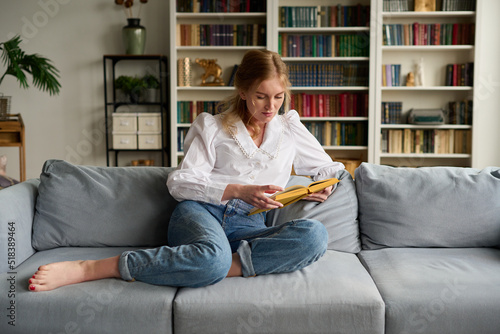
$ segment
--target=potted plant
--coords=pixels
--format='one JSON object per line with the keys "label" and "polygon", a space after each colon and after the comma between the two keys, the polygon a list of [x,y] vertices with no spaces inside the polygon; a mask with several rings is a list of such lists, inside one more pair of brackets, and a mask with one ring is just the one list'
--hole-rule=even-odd
{"label": "potted plant", "polygon": [[136,77],[122,75],[115,79],[115,85],[117,100],[119,102],[134,103],[134,104],[139,102],[142,96],[142,92],[145,87],[145,83],[143,79]]}
{"label": "potted plant", "polygon": [[4,73],[0,77],[0,86],[7,75],[15,77],[19,83],[21,88],[27,89],[29,87],[26,73],[32,76],[33,85],[37,88],[52,95],[59,94],[61,86],[58,80],[59,76],[59,72],[52,64],[50,60],[37,54],[27,54],[20,48],[21,40],[21,36],[16,36],[5,42],[0,43],[1,60],[6,69]]}
{"label": "potted plant", "polygon": [[142,78],[145,84],[145,91],[144,98],[145,102],[156,103],[158,102],[158,93],[160,85],[159,80],[153,75],[146,75]]}

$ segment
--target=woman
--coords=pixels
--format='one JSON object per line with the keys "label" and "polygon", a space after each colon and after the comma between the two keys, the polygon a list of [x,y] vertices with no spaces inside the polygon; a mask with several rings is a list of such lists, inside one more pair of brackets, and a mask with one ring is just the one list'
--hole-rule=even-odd
{"label": "woman", "polygon": [[[114,277],[131,281],[136,280],[158,285],[200,287],[216,283],[226,277],[249,276],[296,271],[314,262],[326,251],[327,231],[319,221],[305,219],[295,220],[276,227],[265,227],[265,213],[248,216],[248,212],[254,207],[265,209],[280,208],[282,204],[271,199],[268,194],[283,190],[290,176],[292,164],[298,174],[313,176],[315,180],[335,177],[343,165],[332,161],[316,140],[300,122],[298,115],[294,110],[279,116],[278,112],[289,93],[289,82],[286,66],[275,52],[254,50],[246,53],[235,76],[236,94],[224,103],[225,111],[216,116],[203,113],[195,120],[185,140],[185,157],[176,170],[169,174],[167,184],[173,197],[180,201],[173,213],[169,226],[169,245],[153,249],[131,251],[104,260],[63,262],[41,266],[30,281],[29,290],[34,291],[46,291],[65,285],[91,280]],[[306,200],[323,202],[332,193],[332,186],[310,196]]]}

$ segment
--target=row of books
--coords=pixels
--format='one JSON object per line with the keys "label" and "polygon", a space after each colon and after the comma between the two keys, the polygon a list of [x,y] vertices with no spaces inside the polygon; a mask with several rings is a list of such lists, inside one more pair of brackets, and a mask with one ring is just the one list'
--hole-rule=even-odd
{"label": "row of books", "polygon": [[402,102],[398,101],[394,101],[396,102],[382,102],[381,105],[381,124],[400,124],[405,122],[402,119]]}
{"label": "row of books", "polygon": [[278,44],[278,51],[282,57],[369,57],[369,38],[366,34],[328,35],[314,35],[292,34],[281,33],[279,37]]}
{"label": "row of books", "polygon": [[414,5],[413,0],[383,0],[383,11],[390,12],[396,12],[409,11],[414,9]]}
{"label": "row of books", "polygon": [[[447,124],[462,125],[472,125],[472,118],[473,104],[472,100],[464,100],[462,101],[452,101],[448,102],[446,111],[447,115]],[[381,124],[406,124],[407,122],[406,118],[402,116],[403,103],[399,101],[381,102]]]}
{"label": "row of books", "polygon": [[462,64],[450,64],[446,65],[446,73],[445,86],[473,86],[473,63],[466,63]]}
{"label": "row of books", "polygon": [[399,64],[383,64],[382,67],[382,86],[387,87],[401,86],[400,78],[401,74],[401,65]]}
{"label": "row of books", "polygon": [[351,93],[329,94],[315,94],[297,93],[291,95],[290,109],[296,109],[301,117],[368,117],[368,93]]}
{"label": "row of books", "polygon": [[[445,82],[445,86],[473,86],[473,63],[465,63],[463,64],[450,64],[446,65]],[[401,86],[401,64],[382,64],[382,86],[387,87]]]}
{"label": "row of books", "polygon": [[306,127],[316,138],[322,146],[367,146],[367,126],[366,122],[328,122],[302,122]]}
{"label": "row of books", "polygon": [[414,153],[455,154],[471,154],[471,130],[460,130],[452,129],[442,130],[434,129],[430,130],[416,129],[392,129],[390,130],[382,130],[381,135],[381,152],[386,153],[403,154]]}
{"label": "row of books", "polygon": [[199,114],[203,112],[207,112],[213,115],[217,114],[217,105],[220,101],[177,101],[177,123],[182,124],[188,124],[192,123]]}
{"label": "row of books", "polygon": [[441,10],[444,11],[474,11],[476,6],[476,1],[474,0],[442,0]]}
{"label": "row of books", "polygon": [[448,124],[459,124],[470,125],[472,124],[473,104],[472,100],[466,100],[462,101],[450,101],[448,104]]}
{"label": "row of books", "polygon": [[[306,127],[316,138],[322,146],[367,146],[367,126],[366,122],[303,122]],[[178,128],[177,133],[177,148],[178,152],[184,152],[184,141],[189,129],[187,128]]]}
{"label": "row of books", "polygon": [[229,24],[225,25],[217,24],[210,25],[208,24],[177,24],[177,40],[178,46],[262,46],[266,45],[266,28],[265,24]]}
{"label": "row of books", "polygon": [[293,86],[315,87],[320,86],[326,87],[339,86],[368,86],[369,71],[367,63],[363,62],[361,63],[307,63],[289,64],[289,69],[290,81]]}
{"label": "row of books", "polygon": [[417,22],[412,24],[383,24],[383,44],[391,46],[398,45],[474,45],[475,26],[474,23],[442,23],[426,24]]}
{"label": "row of books", "polygon": [[177,12],[184,13],[184,12],[191,13],[203,12],[214,13],[223,13],[246,12],[266,12],[266,0],[176,0],[176,6]]}
{"label": "row of books", "polygon": [[[437,11],[475,11],[475,0],[440,0],[442,1],[437,1],[436,6]],[[409,11],[413,11],[415,1],[423,1],[421,0],[383,0],[383,11],[394,12]]]}
{"label": "row of books", "polygon": [[[317,94],[297,93],[291,95],[290,108],[296,110],[301,117],[368,117],[368,93]],[[180,124],[191,124],[200,113],[205,112],[212,114],[216,114],[218,101],[177,101],[177,122]],[[473,104],[472,100],[464,100],[462,101],[448,101],[447,120],[446,124],[465,125],[472,125],[472,116]],[[390,102],[382,102],[381,115],[381,124],[406,124],[406,120],[402,115],[402,102],[398,101],[392,101]]]}
{"label": "row of books", "polygon": [[280,6],[279,11],[279,21],[280,27],[364,27],[369,26],[370,18],[370,6],[357,5],[353,6],[344,6],[339,4],[335,6]]}

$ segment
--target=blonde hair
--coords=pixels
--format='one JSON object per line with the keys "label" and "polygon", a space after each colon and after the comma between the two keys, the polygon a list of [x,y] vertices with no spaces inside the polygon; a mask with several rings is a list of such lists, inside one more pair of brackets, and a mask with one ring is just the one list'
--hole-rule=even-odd
{"label": "blonde hair", "polygon": [[235,74],[234,83],[236,90],[234,94],[220,103],[217,108],[223,115],[222,121],[224,128],[228,131],[235,131],[235,123],[241,119],[245,125],[251,129],[252,137],[256,138],[260,133],[260,128],[252,123],[252,117],[248,112],[246,101],[240,97],[240,92],[247,92],[251,89],[259,86],[261,82],[273,78],[277,75],[284,89],[285,97],[283,106],[285,111],[288,111],[288,106],[290,99],[290,83],[288,75],[288,68],[277,53],[267,50],[251,50],[245,54]]}

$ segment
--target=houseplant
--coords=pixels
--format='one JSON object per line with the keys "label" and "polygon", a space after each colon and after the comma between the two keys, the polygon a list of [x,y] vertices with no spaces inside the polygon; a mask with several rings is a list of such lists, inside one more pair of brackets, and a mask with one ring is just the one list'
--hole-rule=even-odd
{"label": "houseplant", "polygon": [[153,75],[144,75],[143,79],[145,86],[145,91],[144,98],[145,102],[155,103],[158,102],[158,93],[160,84],[158,79]]}
{"label": "houseplant", "polygon": [[1,58],[2,62],[6,69],[4,73],[0,78],[0,86],[7,74],[13,76],[19,81],[21,87],[25,89],[29,87],[26,74],[27,73],[32,76],[33,85],[37,88],[52,95],[58,95],[61,87],[58,81],[59,76],[59,72],[52,64],[50,60],[37,54],[27,54],[20,48],[21,36],[16,36],[5,42],[0,43]]}
{"label": "houseplant", "polygon": [[[5,42],[0,42],[1,61],[6,70],[0,77],[0,87],[6,76],[10,75],[15,77],[19,81],[20,87],[27,89],[29,87],[26,73],[32,76],[33,85],[39,89],[47,92],[51,95],[59,94],[61,85],[58,81],[58,70],[52,65],[50,60],[37,54],[27,54],[20,48],[21,40],[21,36],[16,36]],[[3,119],[8,112],[8,108],[5,103],[0,103],[0,119]],[[0,96],[4,95],[0,93]]]}
{"label": "houseplant", "polygon": [[143,95],[143,91],[146,86],[144,80],[141,78],[123,75],[115,79],[115,88],[117,91],[117,102],[138,103]]}

